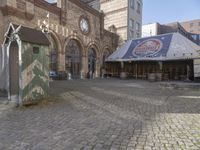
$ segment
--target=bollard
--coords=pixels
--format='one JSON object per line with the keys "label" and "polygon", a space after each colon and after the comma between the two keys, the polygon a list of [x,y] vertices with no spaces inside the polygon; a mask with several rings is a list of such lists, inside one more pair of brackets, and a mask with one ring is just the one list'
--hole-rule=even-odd
{"label": "bollard", "polygon": [[68,80],[71,80],[71,73],[68,73]]}

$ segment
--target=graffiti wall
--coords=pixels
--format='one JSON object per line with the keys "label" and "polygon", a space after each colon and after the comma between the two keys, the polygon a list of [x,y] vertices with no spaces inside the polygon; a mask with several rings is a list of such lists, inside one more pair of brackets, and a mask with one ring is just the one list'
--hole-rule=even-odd
{"label": "graffiti wall", "polygon": [[48,71],[49,73],[49,54],[48,56],[49,51],[48,46],[45,46],[27,43],[23,42],[22,47],[22,61],[21,72],[22,84],[21,88],[22,94],[22,99],[23,103],[24,103],[44,98],[44,97],[48,96],[49,84]]}

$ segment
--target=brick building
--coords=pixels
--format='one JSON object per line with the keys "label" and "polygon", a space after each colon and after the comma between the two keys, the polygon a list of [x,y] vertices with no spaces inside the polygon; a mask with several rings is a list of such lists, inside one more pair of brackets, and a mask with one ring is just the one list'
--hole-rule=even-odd
{"label": "brick building", "polygon": [[198,20],[194,20],[182,22],[180,23],[184,28],[186,31],[194,34],[200,34],[200,19],[196,19]]}
{"label": "brick building", "polygon": [[157,23],[153,23],[145,25],[142,26],[142,37],[145,37],[158,35],[162,34],[178,32],[180,33],[197,44],[200,45],[200,34],[198,32],[198,26],[196,26],[194,32],[191,33],[189,28],[186,27],[186,24],[184,27],[182,23],[178,22],[173,22],[175,23],[161,24]]}
{"label": "brick building", "polygon": [[[55,71],[62,72],[71,73],[73,78],[83,78],[87,76],[89,72],[92,72],[94,76],[98,77],[100,74],[101,67],[103,67],[103,63],[106,56],[116,49],[118,41],[118,36],[104,29],[104,14],[90,7],[86,4],[78,0],[57,0],[57,3],[49,3],[43,0],[1,0],[0,7],[0,43],[2,44],[4,39],[4,35],[10,23],[20,25],[38,30],[40,30],[41,25],[44,24],[44,20],[49,23],[49,28],[50,32],[48,36],[51,44],[49,52],[50,64],[50,69]],[[46,17],[49,13],[49,19]]]}

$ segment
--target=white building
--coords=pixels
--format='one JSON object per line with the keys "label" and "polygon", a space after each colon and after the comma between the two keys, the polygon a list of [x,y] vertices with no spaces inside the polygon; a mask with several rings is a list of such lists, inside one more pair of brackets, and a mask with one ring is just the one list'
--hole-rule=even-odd
{"label": "white building", "polygon": [[158,35],[159,31],[159,23],[149,23],[151,24],[143,25],[142,28],[142,37],[146,37]]}

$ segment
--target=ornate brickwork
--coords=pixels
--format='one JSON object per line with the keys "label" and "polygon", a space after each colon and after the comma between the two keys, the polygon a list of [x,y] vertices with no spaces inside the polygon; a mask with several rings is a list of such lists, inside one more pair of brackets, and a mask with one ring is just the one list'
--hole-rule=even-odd
{"label": "ornate brickwork", "polygon": [[[33,28],[40,30],[40,26],[45,19],[49,24],[50,32],[49,36],[52,39],[55,46],[51,46],[50,52],[54,47],[56,54],[57,71],[66,71],[66,56],[65,52],[66,50],[66,46],[71,39],[76,40],[79,44],[82,52],[81,63],[81,67],[79,71],[85,76],[88,72],[88,60],[87,56],[88,54],[88,50],[92,45],[98,55],[96,59],[95,70],[96,68],[95,75],[100,77],[100,69],[103,63],[102,61],[103,53],[105,47],[109,48],[110,53],[117,48],[117,35],[104,30],[104,15],[98,11],[92,8],[78,0],[74,0],[58,1],[58,6],[54,4],[51,4],[43,0],[4,0],[5,2],[0,5],[0,19],[4,21],[0,23],[0,43],[2,43],[4,34],[10,22]],[[83,34],[80,29],[79,20],[81,16],[87,17],[89,23],[90,31],[87,35]],[[47,16],[49,12],[49,21],[48,21]]]}

